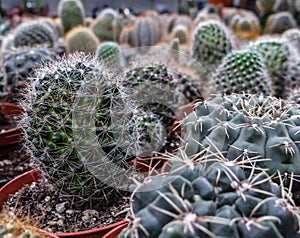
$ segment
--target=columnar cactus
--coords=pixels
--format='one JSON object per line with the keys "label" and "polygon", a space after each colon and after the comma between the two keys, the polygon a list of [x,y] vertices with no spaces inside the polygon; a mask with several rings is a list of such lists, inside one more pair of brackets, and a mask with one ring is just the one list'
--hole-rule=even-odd
{"label": "columnar cactus", "polygon": [[28,21],[30,22],[25,22],[19,25],[15,30],[13,43],[14,47],[31,47],[39,45],[44,45],[48,47],[53,47],[54,43],[54,34],[52,29],[46,24],[42,21]]}
{"label": "columnar cactus", "polygon": [[107,9],[102,10],[90,27],[91,29],[95,34],[101,42],[104,41],[118,41],[122,28],[122,25],[118,17],[118,13],[114,10],[110,8],[105,8]]}
{"label": "columnar cactus", "polygon": [[[64,196],[70,197],[80,207],[94,207],[105,206],[114,199],[121,195],[120,191],[116,192],[120,187],[124,188],[125,175],[124,170],[127,161],[131,160],[141,153],[141,137],[137,131],[130,131],[130,127],[136,129],[135,123],[141,124],[141,120],[137,120],[135,115],[136,109],[134,102],[127,98],[124,90],[116,77],[106,70],[106,66],[98,62],[96,58],[77,53],[63,58],[54,60],[36,70],[26,91],[26,98],[22,103],[25,113],[21,122],[26,138],[26,146],[40,164],[41,168],[51,184]],[[142,133],[153,131],[150,127],[156,123],[150,123]],[[140,109],[138,115],[144,118]]]}
{"label": "columnar cactus", "polygon": [[80,25],[84,25],[85,10],[81,0],[60,0],[58,7],[58,15],[61,20],[62,28],[63,26],[64,33],[66,33],[71,30],[71,29]]}
{"label": "columnar cactus", "polygon": [[192,57],[199,61],[203,66],[209,70],[214,70],[221,62],[224,57],[234,49],[234,45],[229,33],[225,26],[219,22],[213,20],[201,23],[197,25],[193,32],[192,41]]}
{"label": "columnar cactus", "polygon": [[264,31],[264,34],[281,34],[288,29],[297,28],[297,23],[290,12],[279,12],[268,17]]}
{"label": "columnar cactus", "polygon": [[299,214],[292,200],[288,198],[287,192],[283,190],[282,195],[278,185],[272,182],[270,177],[263,172],[253,175],[246,175],[241,167],[229,162],[217,162],[206,168],[202,164],[189,165],[178,162],[173,164],[171,171],[165,176],[153,176],[143,183],[137,186],[132,196],[131,213],[131,219],[127,228],[121,233],[120,238],[162,238],[183,237],[187,238],[200,237],[207,238],[211,237],[244,238],[282,237],[299,238]]}
{"label": "columnar cactus", "polygon": [[42,63],[45,63],[51,59],[53,59],[55,55],[52,52],[45,48],[30,48],[26,49],[20,49],[7,54],[3,60],[4,76],[4,91],[6,92],[13,93],[13,98],[17,98],[18,93],[19,89],[25,86],[27,81],[27,77],[29,77],[35,67]]}
{"label": "columnar cactus", "polygon": [[299,113],[299,107],[288,102],[274,97],[268,96],[246,94],[242,95],[236,94],[232,94],[228,96],[217,96],[197,105],[194,111],[187,116],[183,123],[186,133],[184,137],[187,155],[193,155],[199,153],[202,149],[208,147],[213,151],[217,149],[226,155],[227,160],[238,161],[251,161],[256,158],[263,159],[263,161],[256,162],[256,166],[266,169],[269,174],[277,173],[277,170],[283,173],[300,173],[299,132],[298,134],[300,124]]}
{"label": "columnar cactus", "polygon": [[213,83],[215,83],[218,91],[226,94],[246,92],[244,93],[259,93],[270,94],[272,93],[269,75],[264,60],[259,53],[251,50],[241,50],[239,51],[234,51],[228,54],[224,59],[217,69],[213,77],[214,78]]}
{"label": "columnar cactus", "polygon": [[157,43],[158,35],[158,30],[156,27],[155,23],[150,18],[144,17],[138,17],[135,22],[134,27],[132,31],[132,38],[133,46],[136,47],[145,47],[154,45]]}
{"label": "columnar cactus", "polygon": [[96,56],[98,60],[103,62],[109,67],[116,69],[122,66],[123,64],[123,57],[122,53],[121,48],[117,43],[113,42],[104,42],[100,44],[99,45],[96,51]]}
{"label": "columnar cactus", "polygon": [[290,86],[292,80],[291,78],[295,73],[291,67],[292,63],[299,58],[299,54],[287,40],[283,39],[262,39],[258,40],[252,44],[250,44],[249,48],[256,51],[262,55],[265,60],[266,64],[270,77],[272,85],[274,92],[274,96],[278,97],[285,98],[288,90]]}
{"label": "columnar cactus", "polygon": [[77,51],[82,51],[87,54],[87,53],[94,54],[99,44],[99,40],[98,39],[91,29],[86,27],[80,26],[74,28],[67,33],[65,38],[66,48],[67,52],[69,53]]}

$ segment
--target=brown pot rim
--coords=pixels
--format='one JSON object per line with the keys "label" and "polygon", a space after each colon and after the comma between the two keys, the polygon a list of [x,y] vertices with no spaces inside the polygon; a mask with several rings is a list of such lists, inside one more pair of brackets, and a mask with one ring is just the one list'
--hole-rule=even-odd
{"label": "brown pot rim", "polygon": [[122,230],[128,226],[128,221],[126,221],[126,222],[116,227],[110,231],[105,235],[104,234],[103,238],[117,238],[118,236],[122,231]]}
{"label": "brown pot rim", "polygon": [[[38,180],[42,178],[42,174],[40,170],[38,169],[34,169],[29,171],[28,171],[16,177],[0,188],[0,194],[2,195],[0,198],[0,209],[1,211],[3,205],[8,198],[9,195],[14,193],[18,191],[22,186],[29,184]],[[55,235],[54,237],[89,237],[96,237],[100,238],[104,235],[103,233],[107,232],[116,227],[126,223],[127,225],[127,220],[121,220],[121,221],[110,224],[109,225],[98,228],[82,231],[75,232],[55,233],[51,233]],[[46,232],[48,231],[44,230],[42,230]]]}

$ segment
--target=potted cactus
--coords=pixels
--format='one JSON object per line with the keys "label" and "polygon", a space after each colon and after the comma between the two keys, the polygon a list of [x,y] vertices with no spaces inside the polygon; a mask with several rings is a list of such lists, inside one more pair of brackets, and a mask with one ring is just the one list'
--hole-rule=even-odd
{"label": "potted cactus", "polygon": [[[21,103],[25,111],[20,124],[23,128],[26,140],[25,146],[39,165],[42,177],[49,184],[49,197],[53,193],[58,195],[57,199],[62,199],[74,210],[83,210],[87,213],[93,212],[97,209],[107,210],[112,203],[121,201],[124,196],[128,196],[129,182],[128,173],[133,174],[135,162],[128,164],[141,154],[156,146],[163,130],[162,122],[150,113],[135,106],[135,103],[126,97],[127,93],[116,77],[105,70],[105,66],[98,62],[96,58],[79,53],[75,53],[52,61],[35,70],[25,93],[26,97]],[[113,226],[108,226],[100,230],[78,231],[76,234],[67,228],[63,228],[57,223],[60,230],[52,231],[63,237],[86,236],[90,237],[103,235],[103,229],[109,230]],[[29,213],[33,214],[38,205],[31,205]],[[53,214],[50,210],[40,210],[48,215]],[[61,204],[56,204],[53,209],[58,211]],[[36,192],[38,197],[43,199],[42,203],[47,199]],[[70,209],[61,211],[67,216]],[[28,186],[28,189],[33,189],[38,186]],[[38,198],[30,201],[39,203]],[[19,200],[17,206],[23,202]],[[20,205],[19,209],[25,212]]]}

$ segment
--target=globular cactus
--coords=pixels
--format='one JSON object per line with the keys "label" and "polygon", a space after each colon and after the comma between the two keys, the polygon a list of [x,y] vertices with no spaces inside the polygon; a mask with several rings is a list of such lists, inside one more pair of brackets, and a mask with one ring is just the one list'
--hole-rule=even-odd
{"label": "globular cactus", "polygon": [[276,11],[280,3],[280,0],[256,0],[256,4],[259,9],[261,14],[263,14]]}
{"label": "globular cactus", "polygon": [[198,153],[204,148],[208,147],[213,151],[217,149],[226,155],[227,160],[236,161],[251,161],[258,158],[263,160],[256,163],[256,167],[265,168],[269,174],[277,173],[277,170],[283,173],[300,173],[299,132],[298,134],[300,124],[299,113],[299,107],[277,98],[268,96],[249,94],[232,94],[228,96],[217,96],[197,105],[194,111],[187,116],[183,123],[186,134],[185,133],[184,139],[187,155],[193,155]]}
{"label": "globular cactus", "polygon": [[271,181],[270,177],[263,172],[247,175],[242,167],[229,162],[217,162],[209,166],[191,162],[186,163],[172,156],[171,160],[176,159],[172,164],[170,172],[165,176],[159,175],[150,177],[147,181],[138,185],[132,196],[131,211],[131,217],[128,227],[123,230],[118,238],[168,238],[179,237],[190,238],[199,237],[208,238],[212,237],[243,238],[284,237],[295,238],[299,237],[299,214],[295,205],[284,187],[280,190],[279,186]]}
{"label": "globular cactus", "polygon": [[28,21],[30,22],[25,22],[19,25],[18,26],[15,30],[13,43],[14,47],[31,47],[39,45],[44,45],[51,48],[54,44],[54,34],[52,29],[46,24],[42,21]]}
{"label": "globular cactus", "polygon": [[196,17],[193,21],[193,25],[194,27],[198,25],[199,23],[211,20],[221,21],[221,18],[217,12],[214,6],[212,5],[210,6],[208,6],[208,8],[201,9],[198,13]]}
{"label": "globular cactus", "polygon": [[122,25],[118,17],[118,13],[113,9],[109,8],[105,8],[107,9],[102,10],[97,17],[90,27],[91,29],[101,42],[106,41],[118,41],[120,33],[121,33],[122,29]]}
{"label": "globular cactus", "polygon": [[273,90],[273,95],[277,97],[285,98],[288,90],[291,86],[292,78],[295,73],[292,70],[291,65],[299,56],[298,52],[294,48],[293,50],[293,45],[284,39],[261,39],[249,45],[249,49],[256,51],[265,59],[266,64],[270,77]]}
{"label": "globular cactus", "polygon": [[169,35],[177,25],[183,25],[189,30],[191,29],[192,25],[192,20],[189,16],[183,15],[179,15],[173,14],[175,15],[171,15],[167,24],[166,30]]}
{"label": "globular cactus", "polygon": [[121,48],[117,43],[113,42],[107,42],[100,43],[96,51],[96,56],[99,61],[101,61],[106,64],[109,68],[116,69],[120,68],[124,64],[123,60],[124,61]]}
{"label": "globular cactus", "polygon": [[91,54],[95,54],[95,52],[99,44],[99,40],[98,39],[91,29],[86,27],[80,26],[74,28],[67,33],[65,38],[66,48],[67,52],[69,53],[77,51],[81,51],[87,54],[89,53]]}
{"label": "globular cactus", "polygon": [[[147,17],[137,17],[134,26],[132,30],[132,42],[134,47],[147,47],[154,45],[159,41],[157,41],[158,37],[158,30],[155,23],[154,24],[153,20]],[[142,48],[140,49],[143,50]]]}
{"label": "globular cactus", "polygon": [[216,86],[217,91],[224,93],[228,95],[232,93],[239,93],[243,92],[248,93],[261,93],[270,95],[272,92],[270,80],[266,65],[264,60],[259,53],[251,50],[241,50],[239,51],[234,51],[228,54],[224,59],[217,69],[213,76],[213,82]]}
{"label": "globular cactus", "polygon": [[192,57],[194,58],[206,68],[209,70],[214,70],[221,62],[223,58],[235,48],[233,41],[228,30],[225,25],[219,22],[210,20],[210,21],[199,23],[193,31],[192,36]]}
{"label": "globular cactus", "polygon": [[128,27],[123,27],[123,28],[120,34],[119,41],[120,44],[126,44],[131,46],[132,44],[133,46],[132,37],[132,29],[134,29],[130,26],[126,26]]}
{"label": "globular cactus", "polygon": [[281,34],[287,30],[290,29],[294,28],[298,28],[297,23],[290,12],[278,12],[280,13],[273,14],[268,17],[265,28],[264,29],[264,34]]}
{"label": "globular cactus", "polygon": [[55,57],[54,53],[45,48],[30,48],[26,49],[22,49],[16,50],[6,55],[3,60],[4,82],[4,91],[7,93],[12,93],[13,100],[16,100],[22,93],[20,90],[26,85],[27,81],[27,77],[29,77],[32,72],[34,68],[39,66],[39,64],[46,64],[47,62]]}
{"label": "globular cactus", "polygon": [[289,43],[293,44],[298,51],[299,53],[300,51],[300,30],[298,29],[293,28],[293,29],[286,30],[282,35],[283,37],[287,38]]}
{"label": "globular cactus", "polygon": [[60,0],[59,4],[58,5],[58,15],[61,21],[62,26],[64,33],[66,33],[71,30],[71,29],[80,25],[84,25],[85,10],[81,0]]}
{"label": "globular cactus", "polygon": [[[26,139],[25,146],[34,157],[50,183],[59,191],[61,196],[71,197],[76,206],[84,208],[89,207],[106,207],[108,203],[121,196],[121,189],[126,189],[126,177],[125,170],[127,162],[133,159],[142,152],[140,137],[138,131],[130,131],[130,128],[135,128],[136,121],[141,125],[141,120],[136,120],[135,114],[137,108],[132,100],[128,99],[126,91],[118,81],[118,78],[106,70],[106,66],[98,62],[95,57],[87,56],[82,53],[76,53],[50,62],[36,69],[33,77],[29,78],[30,83],[26,89],[26,99],[21,103],[25,111],[21,123]],[[147,124],[147,131],[155,131],[149,128],[156,124]],[[138,115],[143,116],[140,109]]]}
{"label": "globular cactus", "polygon": [[189,34],[190,34],[188,28],[187,28],[183,25],[178,25],[176,26],[175,26],[171,33],[171,39],[178,38],[180,44],[187,44],[189,41],[189,37],[190,39]]}

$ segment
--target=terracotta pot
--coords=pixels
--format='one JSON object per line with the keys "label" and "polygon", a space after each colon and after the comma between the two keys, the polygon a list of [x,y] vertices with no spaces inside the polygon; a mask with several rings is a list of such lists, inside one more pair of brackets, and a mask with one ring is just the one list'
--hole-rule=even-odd
{"label": "terracotta pot", "polygon": [[[30,184],[37,181],[42,178],[41,170],[37,169],[36,169],[29,171],[15,178],[9,182],[1,188],[0,189],[0,210],[10,195],[15,193],[19,190],[25,185]],[[83,231],[76,232],[58,233],[54,233],[58,237],[81,238],[101,238],[114,228],[115,228],[123,224],[127,224],[127,220],[123,220],[119,222],[118,222],[99,228]]]}
{"label": "terracotta pot", "polygon": [[[14,128],[13,128],[0,132],[0,148],[1,148],[15,144],[23,140],[23,132],[21,128],[20,127],[16,127]],[[24,112],[22,108],[19,106],[15,104],[3,102],[0,102],[1,110],[2,113],[9,116],[20,116]]]}
{"label": "terracotta pot", "polygon": [[128,223],[128,222],[125,223],[120,225],[109,232],[104,236],[102,237],[105,238],[118,238],[118,236],[122,231],[123,229],[127,227]]}

